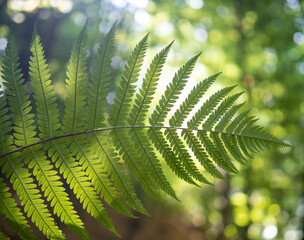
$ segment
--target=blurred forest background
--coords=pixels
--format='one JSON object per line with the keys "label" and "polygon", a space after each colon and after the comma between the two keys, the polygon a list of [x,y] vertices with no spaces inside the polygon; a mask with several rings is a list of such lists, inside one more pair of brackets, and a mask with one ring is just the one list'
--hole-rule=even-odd
{"label": "blurred forest background", "polygon": [[[52,76],[60,101],[64,101],[65,93],[64,87],[65,71],[71,48],[82,26],[89,18],[89,51],[90,61],[94,61],[93,56],[101,36],[107,32],[113,23],[118,20],[116,53],[112,61],[113,73],[113,83],[119,81],[118,77],[128,55],[137,43],[146,33],[151,32],[147,59],[151,60],[154,54],[171,41],[175,41],[162,77],[166,81],[172,77],[175,70],[194,54],[204,51],[188,83],[193,83],[218,72],[223,72],[218,81],[218,87],[238,84],[237,90],[245,90],[242,101],[247,101],[253,115],[259,117],[259,124],[266,127],[268,131],[277,137],[291,143],[294,147],[270,151],[257,155],[245,166],[239,166],[240,173],[236,175],[229,175],[229,182],[215,181],[213,186],[194,187],[170,177],[181,203],[166,197],[166,205],[161,204],[139,192],[152,217],[141,216],[137,219],[129,219],[109,210],[119,233],[127,240],[172,239],[176,240],[247,239],[273,239],[296,240],[303,239],[304,225],[304,38],[304,3],[298,0],[266,0],[262,1],[248,0],[203,0],[103,0],[99,1],[91,0],[0,0],[0,52],[4,52],[10,27],[17,39],[23,72],[27,80],[28,61],[30,55],[29,46],[35,22],[42,39]],[[107,240],[118,239],[85,213],[80,213],[93,240],[102,239]],[[63,227],[69,240],[78,238]],[[8,227],[5,232],[14,239],[19,239]],[[7,226],[1,217],[1,227]]]}

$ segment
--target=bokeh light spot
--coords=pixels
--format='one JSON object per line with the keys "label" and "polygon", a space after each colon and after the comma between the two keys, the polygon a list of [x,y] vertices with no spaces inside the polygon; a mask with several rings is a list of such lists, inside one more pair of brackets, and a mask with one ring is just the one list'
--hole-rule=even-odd
{"label": "bokeh light spot", "polygon": [[5,49],[7,45],[7,39],[5,38],[0,38],[0,51],[6,50]]}
{"label": "bokeh light spot", "polygon": [[237,192],[232,195],[230,200],[233,205],[236,206],[243,206],[247,204],[248,196],[245,194],[241,192]]}
{"label": "bokeh light spot", "polygon": [[304,42],[304,37],[302,33],[298,32],[296,32],[293,37],[294,42],[299,45],[302,45]]}
{"label": "bokeh light spot", "polygon": [[278,232],[278,230],[276,226],[275,225],[271,225],[266,227],[265,227],[262,234],[264,238],[268,239],[272,239],[275,238]]}
{"label": "bokeh light spot", "polygon": [[203,0],[189,0],[188,2],[191,8],[192,7],[194,9],[198,9],[202,8],[204,4]]}
{"label": "bokeh light spot", "polygon": [[23,13],[17,12],[18,13],[13,13],[15,14],[11,15],[12,20],[16,23],[19,24],[23,22],[24,22],[25,18],[25,15]]}

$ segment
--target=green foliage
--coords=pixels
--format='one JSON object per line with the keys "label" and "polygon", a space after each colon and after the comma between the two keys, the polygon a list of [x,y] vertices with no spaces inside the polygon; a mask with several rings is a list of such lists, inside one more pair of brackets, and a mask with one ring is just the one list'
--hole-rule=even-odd
{"label": "green foliage", "polygon": [[[0,210],[10,224],[23,239],[35,239],[23,214],[8,191],[11,186],[20,199],[23,211],[48,239],[65,239],[64,234],[58,229],[47,205],[60,220],[83,239],[90,239],[60,178],[64,179],[86,211],[111,231],[118,235],[100,199],[119,212],[134,218],[128,206],[141,213],[148,214],[137,195],[131,183],[131,177],[136,179],[144,190],[155,199],[162,201],[161,190],[176,199],[176,195],[162,168],[161,163],[163,159],[178,177],[191,184],[210,183],[211,178],[204,175],[202,168],[215,178],[224,179],[223,172],[234,173],[238,172],[231,159],[244,163],[254,153],[268,148],[288,146],[285,143],[267,134],[259,127],[252,125],[256,120],[247,116],[248,112],[236,115],[242,104],[233,106],[241,93],[226,97],[234,87],[225,88],[215,93],[196,111],[195,107],[219,74],[210,77],[197,84],[175,112],[171,116],[169,113],[177,102],[198,59],[200,53],[188,61],[177,72],[165,91],[150,118],[151,104],[171,43],[154,57],[137,92],[139,77],[148,44],[148,34],[143,38],[134,49],[126,64],[112,105],[108,106],[107,100],[111,70],[110,65],[113,52],[115,32],[115,24],[101,41],[91,75],[87,71],[87,30],[83,28],[73,48],[67,69],[65,111],[62,123],[59,118],[59,109],[40,38],[35,29],[30,48],[32,54],[29,70],[37,114],[33,114],[31,102],[21,73],[15,41],[10,35],[3,60],[2,73],[4,92],[0,98],[0,162],[1,170],[10,184],[9,186],[0,178]],[[189,114],[194,116],[187,122]]]}

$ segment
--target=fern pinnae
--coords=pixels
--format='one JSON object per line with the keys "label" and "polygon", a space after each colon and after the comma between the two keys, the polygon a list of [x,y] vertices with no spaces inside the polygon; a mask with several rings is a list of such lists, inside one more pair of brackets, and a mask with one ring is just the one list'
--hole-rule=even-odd
{"label": "fern pinnae", "polygon": [[50,74],[46,60],[44,56],[44,51],[41,42],[40,37],[37,32],[35,25],[30,49],[32,53],[29,63],[29,71],[31,82],[34,92],[34,96],[36,100],[37,106],[38,118],[40,133],[39,135],[41,139],[46,139],[58,135],[58,131],[57,131],[60,127],[59,119],[59,115],[57,107],[55,93],[53,85],[51,85]]}
{"label": "fern pinnae", "polygon": [[[85,97],[85,87],[87,78],[86,65],[87,60],[86,57],[87,30],[85,25],[79,35],[76,42],[73,47],[70,58],[67,73],[67,77],[66,81],[67,91],[66,106],[62,129],[64,133],[69,134],[76,132],[80,132],[84,131],[85,127],[84,114],[86,101]],[[93,161],[91,158],[93,157],[90,151],[85,149],[89,144],[89,139],[84,135],[74,136],[70,135],[67,139],[66,143],[71,150],[71,155],[75,157],[80,164],[83,171],[85,171],[93,186],[96,191],[100,188],[100,184],[105,187],[108,188],[101,180],[99,175],[93,171],[97,165],[92,167]],[[118,234],[114,228],[104,209],[103,210],[104,214],[103,219],[104,225],[116,234]],[[95,184],[95,179],[99,180],[99,184]],[[104,178],[105,182],[109,182],[109,180]],[[113,194],[116,194],[113,190]]]}
{"label": "fern pinnae", "polygon": [[66,85],[67,95],[65,105],[65,112],[63,121],[62,132],[67,133],[80,132],[84,130],[84,115],[86,100],[85,102],[86,85],[87,77],[86,68],[86,64],[87,60],[86,56],[87,48],[86,50],[87,40],[87,30],[85,25],[78,36],[77,40],[72,49],[67,71]]}
{"label": "fern pinnae", "polygon": [[[34,95],[37,107],[39,127],[41,131],[40,135],[41,139],[50,138],[54,135],[58,135],[56,133],[60,127],[59,118],[54,90],[51,84],[50,75],[46,61],[44,57],[44,53],[40,38],[35,27],[34,30],[31,46],[32,55],[30,59],[30,75],[31,81],[34,91]],[[52,170],[54,175],[48,177],[52,177],[52,181],[48,180],[47,174],[40,165],[41,160],[39,161],[35,156],[36,162],[45,177],[44,182],[42,186],[48,186],[49,191],[46,195],[51,202],[55,202],[54,207],[54,211],[68,227],[73,226],[72,230],[84,239],[88,239],[88,236],[85,230],[82,222],[74,209],[72,204],[67,194],[62,186],[55,185],[54,178],[60,179],[54,170]],[[34,153],[32,150],[32,154],[34,157]],[[49,164],[49,161],[45,162]],[[61,209],[58,211],[55,209]]]}
{"label": "fern pinnae", "polygon": [[111,179],[117,189],[121,194],[124,199],[128,204],[130,206],[137,211],[142,213],[146,215],[149,215],[136,195],[133,187],[130,180],[126,174],[125,174],[121,164],[113,146],[109,142],[106,136],[101,135],[97,137],[97,134],[93,133],[96,141],[92,141],[96,143],[98,147],[97,150],[97,154],[102,160],[101,164],[108,170],[109,175],[111,175]]}
{"label": "fern pinnae", "polygon": [[[115,32],[115,23],[101,42],[98,51],[98,57],[96,62],[93,67],[93,74],[91,80],[88,85],[90,93],[92,94],[88,94],[88,112],[86,118],[86,129],[93,130],[105,126],[104,122],[105,120],[105,111],[107,91],[108,91],[110,78],[110,63],[113,52]],[[101,164],[99,160],[92,162],[83,151],[83,155],[86,159],[88,166],[87,172],[91,171],[91,177],[97,185],[96,188],[97,193],[102,195],[109,204],[118,211],[128,216],[133,216],[123,203],[119,197],[115,189],[111,189],[110,185],[106,186],[108,179],[101,176],[105,174],[101,168]],[[93,133],[93,141],[98,139],[95,133]],[[95,156],[92,153],[91,156]],[[94,174],[92,174],[93,170]],[[98,173],[95,171],[99,171]]]}
{"label": "fern pinnae", "polygon": [[[108,178],[100,165],[100,161],[98,159],[94,165],[94,160],[91,158],[94,158],[94,154],[90,150],[86,150],[83,146],[77,139],[78,138],[73,137],[79,151],[78,153],[79,157],[79,161],[83,169],[91,180],[96,191],[108,204],[119,212],[128,216],[133,216],[125,205],[120,198],[116,189],[112,186],[112,182]],[[96,159],[96,154],[95,157]]]}
{"label": "fern pinnae", "polygon": [[124,70],[122,75],[122,79],[116,96],[114,100],[110,114],[110,122],[112,126],[124,125],[126,116],[129,112],[131,99],[135,91],[135,84],[138,80],[139,72],[141,68],[146,51],[148,42],[148,33],[136,46],[124,67]]}
{"label": "fern pinnae", "polygon": [[182,133],[182,137],[183,135],[187,143],[192,150],[194,154],[206,171],[214,177],[217,178],[222,179],[226,179],[221,173],[213,164],[209,157],[204,148],[201,144],[199,140],[192,131],[183,130]]}
{"label": "fern pinnae", "polygon": [[221,138],[223,142],[230,154],[235,160],[244,165],[247,161],[246,157],[244,155],[239,148],[237,144],[234,143],[233,137],[230,136],[226,134],[222,133],[221,136]]}
{"label": "fern pinnae", "polygon": [[70,153],[64,143],[65,142],[52,141],[53,145],[55,149],[54,155],[50,156],[60,170],[64,178],[65,178],[71,189],[82,204],[84,210],[85,208],[89,214],[115,234],[119,236],[114,227],[110,218],[105,210],[101,201],[97,198],[96,193],[91,184],[88,184],[90,181],[82,169],[75,160],[71,157]]}
{"label": "fern pinnae", "polygon": [[92,69],[92,76],[88,84],[88,91],[91,92],[88,96],[87,103],[88,108],[88,112],[86,116],[86,129],[92,130],[100,128],[105,126],[105,109],[107,102],[106,98],[109,90],[110,76],[111,69],[110,67],[111,59],[113,55],[114,44],[115,34],[115,28],[116,24],[115,22],[110,30],[102,40],[100,43],[98,50],[98,56]]}
{"label": "fern pinnae", "polygon": [[[238,127],[240,123],[242,123],[244,119],[246,119],[247,116],[250,110],[246,110],[248,111],[243,112],[236,117],[229,125],[226,129],[226,133],[231,134],[233,134]],[[238,135],[235,135],[232,137],[232,141],[233,143],[236,147],[237,148],[239,147],[245,156],[246,156],[250,159],[253,158],[251,154],[248,152],[243,143],[242,138],[242,137]]]}
{"label": "fern pinnae", "polygon": [[237,171],[230,161],[230,160],[227,159],[225,155],[222,151],[221,146],[217,141],[212,141],[212,140],[206,131],[198,131],[197,134],[198,137],[202,143],[206,150],[209,155],[216,164],[223,169],[228,172],[233,172]]}
{"label": "fern pinnae", "polygon": [[199,54],[195,56],[186,62],[178,71],[174,76],[172,82],[167,87],[164,94],[162,96],[156,108],[149,119],[150,124],[153,126],[160,126],[163,124],[166,117],[169,111],[177,99],[177,97],[181,92],[186,83],[187,78],[188,78],[191,73],[198,58],[201,54],[200,52]]}
{"label": "fern pinnae", "polygon": [[22,239],[38,239],[29,228],[30,227],[27,222],[21,211],[17,206],[17,204],[12,196],[8,191],[9,189],[4,182],[2,178],[0,178],[0,211],[4,216],[8,222],[19,235]]}
{"label": "fern pinnae", "polygon": [[220,120],[216,125],[215,127],[215,131],[221,132],[224,131],[227,126],[233,117],[237,112],[244,104],[245,103],[240,103],[242,104],[235,105],[230,108]]}
{"label": "fern pinnae", "polygon": [[162,170],[161,171],[161,166],[150,144],[147,134],[147,132],[142,129],[137,129],[133,128],[130,133],[132,137],[131,138],[134,143],[134,146],[140,147],[136,150],[139,151],[138,155],[139,159],[146,159],[145,164],[152,179],[154,179],[156,182],[161,188],[164,191],[169,195],[179,201],[177,197],[175,192],[165,176]]}
{"label": "fern pinnae", "polygon": [[164,65],[170,49],[174,41],[173,41],[158,53],[153,59],[150,65],[149,69],[147,69],[145,76],[143,80],[143,83],[141,88],[137,94],[135,100],[135,102],[131,111],[128,118],[128,123],[134,126],[136,123],[143,124],[150,105],[152,101],[152,97],[156,90],[157,84],[159,80],[161,73],[162,69]]}
{"label": "fern pinnae", "polygon": [[212,139],[215,146],[219,153],[221,157],[229,167],[230,169],[230,171],[227,170],[228,172],[237,173],[239,172],[232,162],[228,153],[224,146],[222,141],[220,137],[220,134],[214,132],[210,132],[209,135],[210,139]]}
{"label": "fern pinnae", "polygon": [[125,141],[122,140],[124,139],[128,139],[128,131],[127,131],[123,129],[119,131],[115,130],[114,130],[110,133],[116,147],[116,148],[122,156],[125,162],[126,163],[136,179],[141,183],[141,185],[146,192],[151,196],[156,199],[161,201],[161,197],[153,181],[149,178],[149,174],[144,166],[143,162],[137,161],[135,162],[136,158],[134,158],[135,154],[134,149],[129,140]]}
{"label": "fern pinnae", "polygon": [[170,126],[181,126],[183,122],[191,111],[199,101],[204,94],[221,73],[216,73],[218,74],[213,75],[198,83],[192,90],[184,101],[180,106],[180,107],[174,114],[170,119],[169,122]]}
{"label": "fern pinnae", "polygon": [[[143,61],[146,52],[148,40],[148,35],[146,35],[136,46],[132,52],[130,57],[125,65],[120,85],[118,88],[117,94],[114,100],[110,114],[110,124],[113,126],[122,126],[126,124],[126,119],[129,112],[131,100],[135,91],[135,83],[137,82],[139,74]],[[144,190],[153,197],[161,201],[160,195],[156,189],[155,185],[149,177],[148,173],[142,162],[137,160],[133,145],[127,144],[130,140],[128,134],[128,129],[122,129],[120,130],[113,130],[110,134],[115,143],[116,148],[121,154],[125,162],[135,177],[141,184]]]}
{"label": "fern pinnae", "polygon": [[178,177],[191,184],[198,186],[194,180],[193,182],[193,180],[189,174],[184,168],[179,160],[174,154],[170,146],[167,142],[161,129],[157,128],[150,128],[149,130],[148,128],[148,133],[157,150],[159,151],[171,169]]}
{"label": "fern pinnae", "polygon": [[[5,89],[10,107],[12,119],[15,125],[13,128],[15,140],[14,142],[17,146],[22,147],[38,142],[38,139],[34,137],[36,136],[35,127],[31,126],[34,121],[33,116],[30,112],[31,110],[29,98],[26,94],[25,85],[21,85],[24,81],[20,72],[18,61],[18,55],[15,40],[10,33],[8,40],[8,44],[5,52],[4,63],[2,74],[3,79],[5,80],[4,84],[7,88]],[[47,237],[60,239],[65,238],[54,222],[44,205],[42,205],[40,200],[37,207],[38,200],[32,198],[38,194],[32,195],[33,190],[25,188],[27,184],[24,184],[23,187],[27,194],[27,198],[31,199],[30,204],[32,204],[35,214],[32,215],[32,220]],[[29,154],[22,154],[26,163],[30,161],[34,157]],[[16,174],[16,178],[19,179],[20,184],[23,184],[23,179],[18,176],[18,172],[14,171]],[[38,150],[37,154],[43,156],[42,152]],[[20,200],[25,204],[29,203],[23,199]],[[27,181],[32,182],[27,174]],[[28,187],[35,188],[35,185],[29,185]],[[12,169],[15,165],[11,162]],[[31,152],[28,148],[25,152]],[[39,223],[36,217],[40,217]]]}
{"label": "fern pinnae", "polygon": [[184,146],[184,145],[180,139],[175,129],[166,129],[165,132],[166,137],[173,147],[173,150],[176,155],[180,157],[178,158],[181,159],[182,164],[187,172],[196,180],[203,183],[210,184],[205,177],[201,174],[196,166],[187,150]]}
{"label": "fern pinnae", "polygon": [[[152,96],[155,92],[160,75],[169,51],[173,43],[172,41],[171,43],[155,56],[152,61],[148,70],[147,71],[143,80],[143,83],[141,88],[137,94],[131,111],[128,118],[128,123],[133,126],[137,124],[144,124],[147,112],[151,102],[152,102]],[[135,151],[139,151],[138,158],[147,160],[145,164],[149,170],[149,174],[164,191],[173,197],[177,199],[176,194],[167,180],[161,169],[161,165],[153,152],[152,148],[148,146],[150,144],[143,144],[149,142],[145,131],[141,131],[140,129],[130,129],[131,139],[134,143],[134,146],[140,147]],[[149,149],[147,152],[147,148]]]}
{"label": "fern pinnae", "polygon": [[223,98],[236,86],[231,86],[233,87],[227,87],[220,90],[213,94],[210,98],[205,101],[201,107],[195,114],[187,123],[188,128],[198,128],[201,124],[206,118],[215,108],[219,103],[219,102],[223,100]]}

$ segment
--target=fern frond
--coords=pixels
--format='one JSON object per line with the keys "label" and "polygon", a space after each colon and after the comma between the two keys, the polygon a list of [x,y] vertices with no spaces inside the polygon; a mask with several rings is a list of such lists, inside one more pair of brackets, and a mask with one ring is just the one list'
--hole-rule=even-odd
{"label": "fern frond", "polygon": [[4,182],[2,178],[0,178],[0,211],[6,219],[10,225],[19,235],[22,239],[38,239],[29,228],[30,227],[27,222],[25,218],[20,210],[17,206],[17,204],[13,198],[12,197],[11,193],[8,192],[9,189]]}
{"label": "fern frond", "polygon": [[164,94],[159,101],[159,102],[151,116],[149,120],[150,124],[153,126],[159,126],[163,125],[166,117],[171,108],[178,98],[179,93],[180,94],[184,87],[186,83],[187,78],[189,77],[192,71],[197,60],[201,53],[199,53],[199,54],[192,58],[182,66],[174,76],[172,81],[173,82],[168,85]]}
{"label": "fern frond", "polygon": [[[35,27],[32,39],[31,48],[32,55],[30,59],[30,76],[37,107],[39,128],[41,132],[39,136],[42,139],[50,138],[59,134],[58,130],[60,127],[58,109],[57,107],[55,93],[51,84],[49,69],[45,59],[42,45],[40,39],[40,37],[37,33]],[[42,189],[45,193],[45,195],[54,208],[54,213],[58,215],[63,222],[80,236],[84,239],[88,239],[88,235],[85,230],[82,222],[74,209],[71,201],[61,184],[58,185],[60,178],[55,170],[49,171],[50,161],[47,161],[44,155],[38,156],[32,151],[32,155],[35,160],[30,162],[29,167],[35,167],[33,172],[35,176],[39,176],[38,182],[42,185]]]}
{"label": "fern frond", "polygon": [[[72,50],[67,70],[65,111],[62,126],[59,119],[59,110],[40,38],[35,29],[30,47],[32,54],[30,61],[30,78],[37,110],[37,115],[32,114],[31,102],[19,67],[16,44],[11,34],[5,52],[1,74],[4,81],[5,93],[0,92],[0,166],[2,174],[8,179],[19,198],[25,213],[48,239],[66,239],[58,228],[48,208],[64,223],[83,239],[89,239],[82,222],[76,212],[61,180],[61,175],[84,209],[100,223],[118,236],[111,219],[104,207],[102,200],[119,212],[134,218],[128,206],[141,213],[148,214],[135,192],[131,177],[139,182],[144,191],[156,199],[162,201],[161,190],[174,198],[178,199],[160,164],[163,159],[177,176],[188,183],[195,185],[199,182],[209,184],[209,176],[224,180],[227,173],[238,173],[233,160],[244,164],[253,154],[268,148],[284,147],[289,145],[266,133],[261,127],[256,126],[256,118],[248,116],[248,112],[237,113],[243,104],[232,106],[242,93],[227,96],[235,86],[224,88],[211,95],[196,111],[197,105],[219,74],[207,78],[195,86],[172,116],[168,115],[177,101],[200,54],[192,58],[179,69],[167,87],[152,115],[148,118],[153,97],[166,59],[172,43],[156,54],[144,76],[143,83],[135,96],[140,71],[142,71],[143,61],[147,48],[148,34],[137,44],[126,64],[112,105],[108,107],[106,99],[109,90],[111,69],[110,64],[113,51],[115,32],[115,23],[100,43],[97,59],[93,66],[90,81],[87,72],[87,60],[86,53],[87,33],[86,26],[82,29]],[[9,192],[5,182],[0,177],[0,211],[23,239],[35,239],[24,216]],[[186,118],[193,112],[193,117],[186,123]],[[0,238],[6,236],[0,231]]]}
{"label": "fern frond", "polygon": [[146,51],[148,42],[148,35],[146,35],[136,46],[132,52],[124,68],[121,81],[119,86],[111,109],[109,122],[113,126],[121,126],[125,125],[126,119],[128,115],[130,108],[132,98],[135,92],[135,83],[137,82],[138,78]]}

